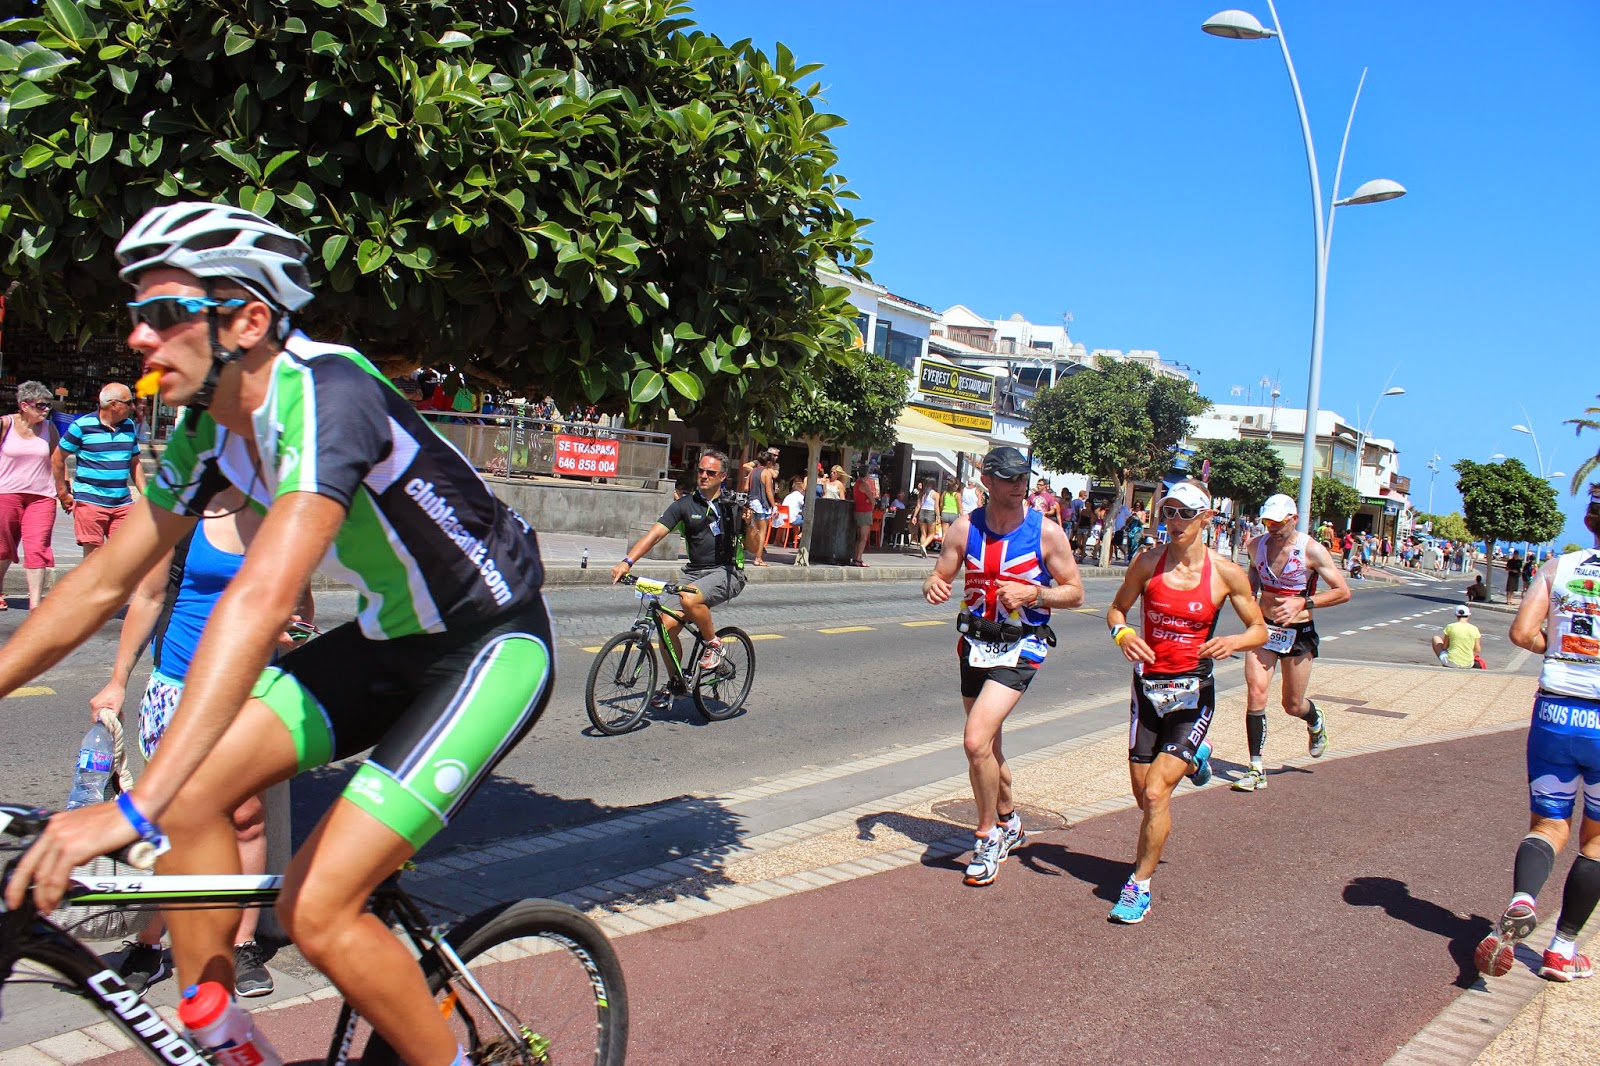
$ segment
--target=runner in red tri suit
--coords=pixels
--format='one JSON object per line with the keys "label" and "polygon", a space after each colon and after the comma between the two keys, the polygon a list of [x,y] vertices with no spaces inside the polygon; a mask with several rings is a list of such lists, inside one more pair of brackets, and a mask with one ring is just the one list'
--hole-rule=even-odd
{"label": "runner in red tri suit", "polygon": [[[1171,486],[1157,506],[1173,540],[1162,549],[1142,552],[1131,564],[1106,616],[1115,642],[1135,668],[1130,711],[1129,765],[1132,793],[1143,812],[1134,869],[1109,915],[1112,921],[1130,925],[1143,921],[1151,906],[1150,882],[1171,828],[1170,799],[1179,779],[1187,775],[1198,787],[1210,782],[1210,745],[1205,741],[1216,703],[1213,661],[1265,644],[1268,632],[1244,570],[1206,546],[1201,536],[1213,512],[1210,494],[1202,482],[1187,480]],[[1241,635],[1214,636],[1223,601],[1230,601],[1246,629]],[[1127,614],[1142,597],[1142,632],[1127,624]]]}

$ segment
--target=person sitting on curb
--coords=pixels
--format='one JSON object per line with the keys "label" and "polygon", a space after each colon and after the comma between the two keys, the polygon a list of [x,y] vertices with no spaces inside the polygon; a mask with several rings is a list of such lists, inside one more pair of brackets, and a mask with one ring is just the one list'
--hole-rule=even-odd
{"label": "person sitting on curb", "polygon": [[1482,574],[1475,575],[1474,582],[1465,589],[1466,600],[1470,603],[1488,602],[1488,589]]}
{"label": "person sitting on curb", "polygon": [[1487,668],[1482,657],[1481,631],[1469,621],[1471,610],[1463,605],[1455,608],[1456,621],[1445,626],[1442,634],[1432,637],[1430,643],[1442,666],[1464,668]]}

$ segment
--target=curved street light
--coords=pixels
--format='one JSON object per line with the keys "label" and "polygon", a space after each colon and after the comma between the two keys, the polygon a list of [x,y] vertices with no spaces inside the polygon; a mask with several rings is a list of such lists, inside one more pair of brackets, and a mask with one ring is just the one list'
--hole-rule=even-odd
{"label": "curved street light", "polygon": [[1338,191],[1350,129],[1366,74],[1364,68],[1347,122],[1334,179],[1333,190],[1324,225],[1323,201],[1310,125],[1294,66],[1273,0],[1267,0],[1274,27],[1270,30],[1248,12],[1232,9],[1219,12],[1201,25],[1204,32],[1218,37],[1241,40],[1278,39],[1297,107],[1308,165],[1313,203],[1315,258],[1314,314],[1298,504],[1298,526],[1301,531],[1309,531],[1311,490],[1315,469],[1316,428],[1319,404],[1325,314],[1327,269],[1336,207],[1380,202],[1406,195],[1404,186],[1384,178],[1366,182],[1348,199],[1339,200]]}

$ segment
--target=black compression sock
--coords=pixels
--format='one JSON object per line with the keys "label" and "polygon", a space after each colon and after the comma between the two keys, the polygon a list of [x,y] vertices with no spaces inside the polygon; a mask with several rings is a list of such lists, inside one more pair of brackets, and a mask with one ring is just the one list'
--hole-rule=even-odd
{"label": "black compression sock", "polygon": [[1530,833],[1520,842],[1515,859],[1513,892],[1523,894],[1533,898],[1537,897],[1552,870],[1556,857],[1553,845],[1542,835]]}
{"label": "black compression sock", "polygon": [[1564,938],[1575,940],[1589,919],[1600,899],[1600,862],[1580,855],[1575,861],[1566,879],[1562,907],[1557,927],[1557,933]]}
{"label": "black compression sock", "polygon": [[1322,725],[1322,713],[1317,707],[1313,701],[1307,699],[1308,711],[1302,720],[1306,723],[1308,729],[1314,730],[1318,728]]}
{"label": "black compression sock", "polygon": [[1247,710],[1246,723],[1249,754],[1252,759],[1258,759],[1262,757],[1267,727],[1267,715],[1264,709],[1259,711]]}

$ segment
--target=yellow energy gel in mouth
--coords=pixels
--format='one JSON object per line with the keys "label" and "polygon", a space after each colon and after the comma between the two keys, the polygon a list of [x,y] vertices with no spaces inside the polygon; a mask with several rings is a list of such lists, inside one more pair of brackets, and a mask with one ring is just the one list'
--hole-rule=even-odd
{"label": "yellow energy gel in mouth", "polygon": [[158,392],[162,371],[158,369],[150,371],[139,378],[135,385],[135,395],[139,398],[149,398]]}

